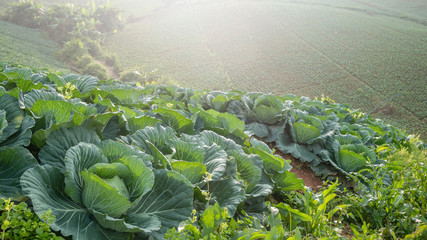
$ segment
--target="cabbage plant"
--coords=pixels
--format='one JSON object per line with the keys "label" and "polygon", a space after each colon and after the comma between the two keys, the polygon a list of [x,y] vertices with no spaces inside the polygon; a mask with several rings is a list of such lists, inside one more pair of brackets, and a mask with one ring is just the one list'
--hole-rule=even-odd
{"label": "cabbage plant", "polygon": [[18,100],[14,97],[6,93],[2,95],[0,94],[0,147],[5,146],[13,147],[16,146],[25,146],[29,145],[32,132],[31,133],[31,129],[35,123],[34,119],[30,116],[24,111],[20,109]]}
{"label": "cabbage plant", "polygon": [[0,197],[10,198],[19,200],[22,196],[20,183],[19,180],[22,174],[29,168],[38,165],[35,159],[28,150],[22,147],[29,145],[32,132],[31,129],[35,123],[34,119],[24,111],[20,109],[19,102],[15,97],[1,91],[5,89],[0,86],[0,114]]}
{"label": "cabbage plant", "polygon": [[109,140],[101,142],[95,133],[82,127],[68,129],[63,128],[51,134],[39,155],[40,160],[44,165],[35,167],[26,171],[21,178],[21,184],[24,194],[31,198],[36,213],[40,215],[50,209],[57,219],[51,226],[54,230],[59,231],[65,236],[72,235],[74,239],[126,239],[126,233],[133,232],[145,234],[153,234],[164,231],[165,228],[177,227],[179,223],[190,216],[192,210],[193,190],[190,182],[178,173],[165,170],[153,170],[151,166],[151,157],[135,148],[127,145]]}
{"label": "cabbage plant", "polygon": [[234,114],[242,120],[247,124],[255,122],[271,125],[281,121],[283,117],[282,110],[284,109],[284,105],[278,97],[271,94],[253,93],[247,93],[241,96],[241,101],[237,100],[233,101],[228,107],[228,112]]}

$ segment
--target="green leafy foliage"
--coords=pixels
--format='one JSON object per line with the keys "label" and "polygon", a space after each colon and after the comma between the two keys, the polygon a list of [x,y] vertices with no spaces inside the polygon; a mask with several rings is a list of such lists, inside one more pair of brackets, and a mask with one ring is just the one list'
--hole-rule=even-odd
{"label": "green leafy foliage", "polygon": [[[342,198],[343,203],[350,205],[349,211],[352,213],[349,220],[354,225],[352,228],[358,233],[370,235],[379,230],[385,238],[403,238],[411,233],[421,239],[427,234],[424,227],[427,215],[426,210],[426,198],[425,193],[427,189],[425,182],[427,178],[426,171],[426,164],[427,154],[426,149],[417,147],[417,139],[411,139],[412,147],[402,149],[390,155],[387,159],[389,162],[388,168],[394,172],[390,184],[384,184],[385,181],[389,181],[384,174],[384,169],[377,167],[369,171],[375,177],[371,178],[367,178],[362,175],[367,183],[358,185],[358,190],[362,195],[350,194]],[[355,225],[355,221],[360,221],[367,222],[361,227]]]}
{"label": "green leafy foliage", "polygon": [[283,202],[275,205],[279,210],[284,224],[289,230],[289,232],[293,233],[295,238],[299,235],[303,234],[312,238],[321,238],[322,236],[326,237],[335,238],[342,236],[343,229],[336,228],[337,221],[343,221],[345,215],[347,215],[347,210],[350,205],[342,204],[337,204],[337,196],[336,192],[339,184],[335,182],[328,187],[317,193],[312,192],[308,189],[304,189],[303,193],[296,193],[295,196],[291,196],[289,200],[290,205]]}
{"label": "green leafy foliage", "polygon": [[28,169],[37,166],[38,164],[36,160],[30,152],[26,149],[22,147],[1,147],[0,150],[0,197],[6,197],[11,198],[14,200],[18,200],[22,198],[21,185],[19,181],[23,173]]}
{"label": "green leafy foliage", "polygon": [[8,94],[0,95],[0,117],[1,121],[0,140],[0,146],[28,146],[30,142],[31,134],[31,129],[35,123],[33,118],[20,108],[18,100],[14,97]]}
{"label": "green leafy foliage", "polygon": [[65,239],[52,232],[49,225],[55,221],[55,216],[51,214],[51,211],[49,210],[40,215],[41,221],[36,214],[35,215],[24,201],[16,205],[9,199],[0,198],[0,214],[1,212],[0,221],[1,229],[0,236],[2,240],[11,239],[47,239],[60,240]]}
{"label": "green leafy foliage", "polygon": [[[261,224],[252,217],[246,216],[241,220],[236,220],[228,216],[227,209],[221,207],[217,204],[216,204],[207,208],[200,217],[194,215],[192,219],[182,222],[177,230],[174,228],[168,231],[165,235],[166,239],[218,239],[224,240],[227,239],[256,239],[260,238],[265,239],[282,239],[284,236],[284,231],[278,209],[270,206],[269,214],[265,226]],[[267,230],[268,227],[271,230]]]}

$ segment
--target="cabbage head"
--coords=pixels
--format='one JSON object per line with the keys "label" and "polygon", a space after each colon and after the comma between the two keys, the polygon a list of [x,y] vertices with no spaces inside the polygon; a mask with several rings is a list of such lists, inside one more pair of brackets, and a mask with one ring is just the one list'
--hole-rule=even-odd
{"label": "cabbage head", "polygon": [[[193,195],[191,183],[178,173],[165,170],[152,170],[151,165],[151,157],[135,148],[121,143],[109,140],[100,142],[95,132],[80,128],[62,129],[49,136],[45,145],[39,155],[40,160],[44,165],[35,167],[26,171],[21,178],[21,185],[24,194],[31,198],[36,213],[40,215],[50,208],[58,220],[50,227],[66,236],[72,235],[74,239],[126,239],[128,233],[152,234],[166,228],[177,227],[180,221],[187,219],[191,215]],[[56,163],[51,157],[56,156]]]}

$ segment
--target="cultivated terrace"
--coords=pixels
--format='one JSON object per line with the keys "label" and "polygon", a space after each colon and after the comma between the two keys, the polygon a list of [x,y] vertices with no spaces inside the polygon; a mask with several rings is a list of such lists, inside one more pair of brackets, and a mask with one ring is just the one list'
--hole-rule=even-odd
{"label": "cultivated terrace", "polygon": [[[427,229],[427,173],[425,144],[380,120],[326,98],[314,100],[292,95],[277,96],[263,93],[230,91],[226,92],[194,90],[182,87],[123,82],[112,79],[104,81],[90,75],[60,74],[0,62],[0,185],[1,239],[77,239],[81,240],[112,239],[426,239]],[[297,178],[295,174],[302,166],[310,169],[325,184],[316,189],[305,186],[304,180]],[[300,166],[291,170],[295,162]]]}

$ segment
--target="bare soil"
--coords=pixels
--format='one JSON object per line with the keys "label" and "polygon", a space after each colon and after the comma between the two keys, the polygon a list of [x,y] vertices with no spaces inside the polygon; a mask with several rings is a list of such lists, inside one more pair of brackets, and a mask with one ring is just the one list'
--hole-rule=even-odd
{"label": "bare soil", "polygon": [[285,154],[280,151],[281,150],[276,149],[275,153],[279,155],[283,158],[287,160],[291,160],[290,164],[293,168],[289,171],[295,173],[297,177],[303,179],[305,186],[310,187],[314,190],[319,190],[323,185],[323,181],[320,177],[316,175],[308,165],[308,164],[301,162],[300,160],[293,157],[289,154]]}
{"label": "bare soil", "polygon": [[392,105],[388,104],[384,106],[379,108],[372,113],[387,115],[392,116],[397,113],[396,112],[395,108]]}

